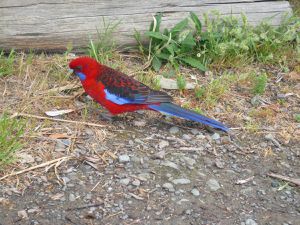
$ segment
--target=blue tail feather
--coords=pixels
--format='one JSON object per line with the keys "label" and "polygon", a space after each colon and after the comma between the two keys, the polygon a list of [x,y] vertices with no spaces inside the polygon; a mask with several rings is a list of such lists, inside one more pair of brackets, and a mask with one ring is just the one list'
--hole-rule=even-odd
{"label": "blue tail feather", "polygon": [[199,122],[224,131],[226,132],[230,129],[223,124],[217,121],[204,116],[192,111],[181,107],[171,103],[162,103],[159,105],[149,105],[149,109],[150,108],[154,110],[162,112],[178,117],[194,121]]}

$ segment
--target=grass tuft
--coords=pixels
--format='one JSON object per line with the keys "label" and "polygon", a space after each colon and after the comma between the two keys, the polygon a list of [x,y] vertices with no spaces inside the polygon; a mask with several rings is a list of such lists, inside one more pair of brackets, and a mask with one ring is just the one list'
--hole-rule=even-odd
{"label": "grass tuft", "polygon": [[24,131],[24,122],[16,119],[15,118],[11,118],[5,114],[2,114],[0,117],[0,166],[3,166],[13,162],[14,158],[14,153],[22,147],[22,145],[20,141],[20,136],[23,135]]}
{"label": "grass tuft", "polygon": [[0,54],[0,77],[11,75],[13,74],[14,70],[14,64],[16,55],[14,50],[11,50],[8,56],[6,58],[4,51],[1,51]]}
{"label": "grass tuft", "polygon": [[99,62],[103,64],[110,65],[110,59],[113,58],[114,54],[116,51],[116,46],[114,37],[114,33],[119,24],[119,22],[115,23],[107,23],[103,18],[103,27],[101,30],[97,29],[97,39],[93,41],[91,38],[88,47],[87,54],[91,57],[95,59]]}
{"label": "grass tuft", "polygon": [[254,85],[252,91],[255,94],[260,95],[264,94],[266,87],[268,78],[266,74],[267,73],[263,73],[259,75],[255,78],[254,83]]}

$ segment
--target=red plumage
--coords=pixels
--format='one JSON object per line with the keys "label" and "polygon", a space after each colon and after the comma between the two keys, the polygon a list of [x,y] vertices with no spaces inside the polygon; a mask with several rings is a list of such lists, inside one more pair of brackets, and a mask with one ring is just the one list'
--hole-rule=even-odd
{"label": "red plumage", "polygon": [[69,66],[80,79],[83,87],[88,95],[89,95],[96,101],[106,108],[110,113],[114,115],[126,112],[131,112],[139,110],[153,110],[186,119],[202,123],[227,132],[229,128],[219,122],[199,114],[193,111],[182,108],[179,106],[172,103],[172,98],[167,94],[165,92],[153,90],[123,73],[122,73],[99,63],[94,59],[87,57],[81,57],[71,61]]}

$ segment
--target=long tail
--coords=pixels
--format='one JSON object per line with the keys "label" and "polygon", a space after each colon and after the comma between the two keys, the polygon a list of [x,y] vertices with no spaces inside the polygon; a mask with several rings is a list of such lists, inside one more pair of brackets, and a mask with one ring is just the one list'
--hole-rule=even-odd
{"label": "long tail", "polygon": [[226,132],[230,129],[221,123],[212,119],[206,117],[190,110],[182,108],[181,107],[171,103],[162,103],[159,105],[149,105],[149,108],[154,110],[157,111],[161,112],[174,116],[194,121],[202,123],[221,130]]}

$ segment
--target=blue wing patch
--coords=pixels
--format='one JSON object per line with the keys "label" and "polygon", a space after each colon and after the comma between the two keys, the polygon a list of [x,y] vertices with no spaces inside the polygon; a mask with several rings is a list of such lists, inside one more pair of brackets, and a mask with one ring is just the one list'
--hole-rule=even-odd
{"label": "blue wing patch", "polygon": [[133,102],[131,101],[130,100],[119,96],[115,94],[111,93],[106,89],[104,89],[105,95],[106,93],[106,98],[111,101],[115,103],[116,104],[121,105],[131,103]]}

